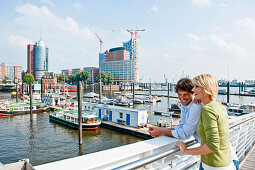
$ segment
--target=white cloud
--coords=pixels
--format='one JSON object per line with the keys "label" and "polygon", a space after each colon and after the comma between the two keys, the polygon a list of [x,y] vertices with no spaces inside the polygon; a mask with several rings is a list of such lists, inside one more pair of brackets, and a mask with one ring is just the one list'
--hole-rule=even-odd
{"label": "white cloud", "polygon": [[51,0],[40,0],[41,3],[44,3],[49,5],[53,7],[54,5],[53,1],[52,3]]}
{"label": "white cloud", "polygon": [[238,20],[236,23],[239,27],[240,26],[253,30],[255,30],[255,20],[253,18],[247,17],[246,18]]}
{"label": "white cloud", "polygon": [[171,59],[176,57],[175,56],[167,54],[165,54],[164,53],[163,58],[167,59]]}
{"label": "white cloud", "polygon": [[191,50],[199,52],[203,50],[201,47],[196,44],[191,44],[190,47]]}
{"label": "white cloud", "polygon": [[200,6],[207,5],[211,3],[211,0],[192,0],[192,3],[195,5]]}
{"label": "white cloud", "polygon": [[23,25],[27,24],[30,25],[32,24],[39,29],[44,29],[44,28],[57,30],[64,31],[72,35],[81,36],[89,39],[94,37],[94,36],[92,32],[89,28],[85,27],[81,27],[72,17],[61,18],[53,14],[48,8],[44,6],[42,7],[38,7],[34,5],[30,4],[26,4],[16,8],[16,12],[20,14],[22,14],[23,15],[15,19],[16,22]]}
{"label": "white cloud", "polygon": [[200,41],[202,39],[200,37],[194,34],[186,34],[186,36],[190,38],[192,40],[196,42]]}
{"label": "white cloud", "polygon": [[221,8],[222,7],[227,7],[227,4],[223,2],[219,4]]}
{"label": "white cloud", "polygon": [[241,57],[244,57],[248,55],[248,52],[243,48],[233,43],[229,43],[227,42],[222,38],[216,35],[210,35],[209,38],[210,40],[216,44],[216,45],[224,50],[226,50],[233,53],[231,54],[234,55]]}
{"label": "white cloud", "polygon": [[7,40],[9,44],[18,46],[22,48],[23,48],[27,46],[27,44],[31,44],[33,41],[31,39],[23,37],[24,36],[14,35],[9,35],[7,38]]}
{"label": "white cloud", "polygon": [[155,12],[158,13],[159,12],[158,8],[154,5],[151,9]]}
{"label": "white cloud", "polygon": [[240,30],[240,31],[244,33],[250,37],[253,37],[251,38],[255,39],[255,20],[253,18],[247,17],[242,19],[241,19],[235,22],[235,24]]}
{"label": "white cloud", "polygon": [[76,9],[79,10],[82,8],[82,4],[79,2],[77,2],[71,5]]}

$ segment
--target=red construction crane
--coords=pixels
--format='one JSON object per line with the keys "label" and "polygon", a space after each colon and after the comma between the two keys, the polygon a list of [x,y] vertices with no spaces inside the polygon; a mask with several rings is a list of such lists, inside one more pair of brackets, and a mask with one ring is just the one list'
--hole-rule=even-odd
{"label": "red construction crane", "polygon": [[133,38],[133,36],[134,32],[128,29],[126,30],[131,34],[131,38]]}
{"label": "red construction crane", "polygon": [[101,36],[100,38],[96,32],[95,34],[99,40],[100,44],[100,53],[102,53],[102,46],[103,42],[101,38]]}

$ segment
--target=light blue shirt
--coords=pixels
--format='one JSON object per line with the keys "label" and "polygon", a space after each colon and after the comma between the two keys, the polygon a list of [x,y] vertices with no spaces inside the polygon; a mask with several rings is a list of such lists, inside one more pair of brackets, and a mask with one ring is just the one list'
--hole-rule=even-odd
{"label": "light blue shirt", "polygon": [[173,131],[172,129],[172,134],[174,138],[180,139],[184,140],[189,138],[193,135],[200,144],[201,140],[198,134],[197,133],[197,126],[200,115],[200,112],[203,105],[199,104],[194,104],[193,100],[188,106],[181,105],[181,120],[179,124],[179,126],[175,126],[174,129]]}

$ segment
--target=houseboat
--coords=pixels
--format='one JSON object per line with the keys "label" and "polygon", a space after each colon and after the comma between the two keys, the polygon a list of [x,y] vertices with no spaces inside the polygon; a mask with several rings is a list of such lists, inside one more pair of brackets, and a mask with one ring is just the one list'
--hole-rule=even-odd
{"label": "houseboat", "polygon": [[[78,129],[79,124],[78,119],[78,112],[74,110],[59,110],[49,115],[49,118],[50,120],[66,126],[76,129]],[[82,113],[82,129],[97,129],[101,122],[98,118],[98,116],[92,114],[88,114]]]}
{"label": "houseboat", "polygon": [[147,121],[148,115],[147,110],[140,110],[131,108],[127,108],[118,106],[115,106],[103,104],[90,103],[84,102],[82,104],[82,109],[86,110],[87,112],[91,112],[94,114],[98,115],[98,118],[104,120],[112,121],[112,122],[130,126],[137,128],[138,127],[142,127],[146,125],[147,125]]}
{"label": "houseboat", "polygon": [[227,109],[228,115],[233,116],[233,115],[238,116],[245,114],[247,114],[255,111],[255,105],[253,104],[242,104],[244,105],[238,104],[229,104],[227,107]]}
{"label": "houseboat", "polygon": [[[3,115],[13,115],[22,114],[26,114],[30,113],[30,103],[28,102],[20,102],[16,103],[10,102],[12,103],[8,103],[2,104],[0,106],[0,113]],[[44,103],[36,102],[33,101],[32,106],[32,112],[34,113],[38,113],[43,112],[49,110],[49,109]]]}

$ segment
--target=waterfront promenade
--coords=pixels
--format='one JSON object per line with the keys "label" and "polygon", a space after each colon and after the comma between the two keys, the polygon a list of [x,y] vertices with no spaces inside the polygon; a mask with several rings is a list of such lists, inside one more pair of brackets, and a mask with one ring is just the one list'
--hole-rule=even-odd
{"label": "waterfront promenade", "polygon": [[255,168],[255,144],[253,147],[249,152],[245,158],[240,165],[240,170],[254,170]]}

